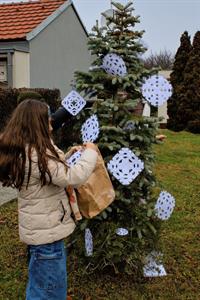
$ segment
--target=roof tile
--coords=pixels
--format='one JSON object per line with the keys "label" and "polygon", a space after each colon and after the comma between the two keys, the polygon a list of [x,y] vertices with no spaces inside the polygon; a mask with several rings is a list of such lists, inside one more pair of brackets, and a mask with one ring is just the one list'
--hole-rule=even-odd
{"label": "roof tile", "polygon": [[22,2],[18,3],[0,4],[0,40],[24,39],[26,38],[26,34],[30,32],[49,16],[67,0],[38,0],[36,1]]}

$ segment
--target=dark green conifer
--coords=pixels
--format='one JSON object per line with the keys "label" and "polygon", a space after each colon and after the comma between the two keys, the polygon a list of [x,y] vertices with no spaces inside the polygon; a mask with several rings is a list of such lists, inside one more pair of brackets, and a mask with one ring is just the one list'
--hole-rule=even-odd
{"label": "dark green conifer", "polygon": [[170,81],[172,85],[173,89],[173,93],[171,97],[168,101],[168,114],[169,118],[167,124],[168,128],[175,131],[178,131],[183,129],[183,125],[178,115],[177,114],[180,102],[180,93],[183,87],[184,74],[185,68],[189,58],[190,52],[192,48],[190,40],[190,36],[189,36],[187,31],[185,31],[182,35],[180,41],[180,47],[179,47],[175,56],[175,59],[172,72],[170,76]]}
{"label": "dark green conifer", "polygon": [[177,117],[182,129],[188,130],[194,133],[200,133],[200,31],[197,31],[194,37],[193,42],[192,49],[190,53],[189,58],[184,71],[184,75],[183,86],[180,92],[180,100],[178,109],[177,113]]}

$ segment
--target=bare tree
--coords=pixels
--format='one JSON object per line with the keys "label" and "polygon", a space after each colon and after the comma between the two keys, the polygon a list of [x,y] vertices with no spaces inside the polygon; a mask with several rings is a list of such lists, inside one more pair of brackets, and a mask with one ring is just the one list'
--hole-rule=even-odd
{"label": "bare tree", "polygon": [[158,53],[153,54],[152,52],[149,56],[149,57],[143,59],[144,66],[148,69],[150,69],[154,67],[158,67],[162,69],[163,70],[171,70],[173,66],[174,60],[174,53],[173,55],[171,51],[164,49],[166,50],[163,50]]}

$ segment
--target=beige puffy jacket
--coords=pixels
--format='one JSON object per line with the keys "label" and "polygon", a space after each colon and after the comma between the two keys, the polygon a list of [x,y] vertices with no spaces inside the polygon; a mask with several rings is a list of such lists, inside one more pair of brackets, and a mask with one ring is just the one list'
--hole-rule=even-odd
{"label": "beige puffy jacket", "polygon": [[[39,176],[39,171],[37,161],[37,154],[35,150],[32,151],[32,170],[28,188],[27,190],[26,187],[28,168],[28,161],[26,164],[24,185],[18,193],[19,228],[20,240],[29,245],[37,245],[49,243],[65,238],[73,232],[75,228],[75,224],[71,216],[71,210],[67,196],[64,188],[69,185],[78,186],[84,183],[88,178],[94,169],[96,164],[97,156],[97,152],[91,149],[86,149],[83,153],[81,158],[76,165],[69,168],[66,173],[64,165],[53,160],[49,159],[48,166],[52,176],[52,184],[41,187]],[[64,158],[64,153],[56,147],[55,147],[61,158]]]}

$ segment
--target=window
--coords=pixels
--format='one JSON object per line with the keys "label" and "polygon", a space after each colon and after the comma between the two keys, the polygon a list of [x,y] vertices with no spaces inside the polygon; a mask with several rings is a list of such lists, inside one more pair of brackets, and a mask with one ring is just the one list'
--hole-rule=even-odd
{"label": "window", "polygon": [[0,56],[0,82],[5,83],[8,81],[7,76],[7,60],[5,58],[1,58]]}

